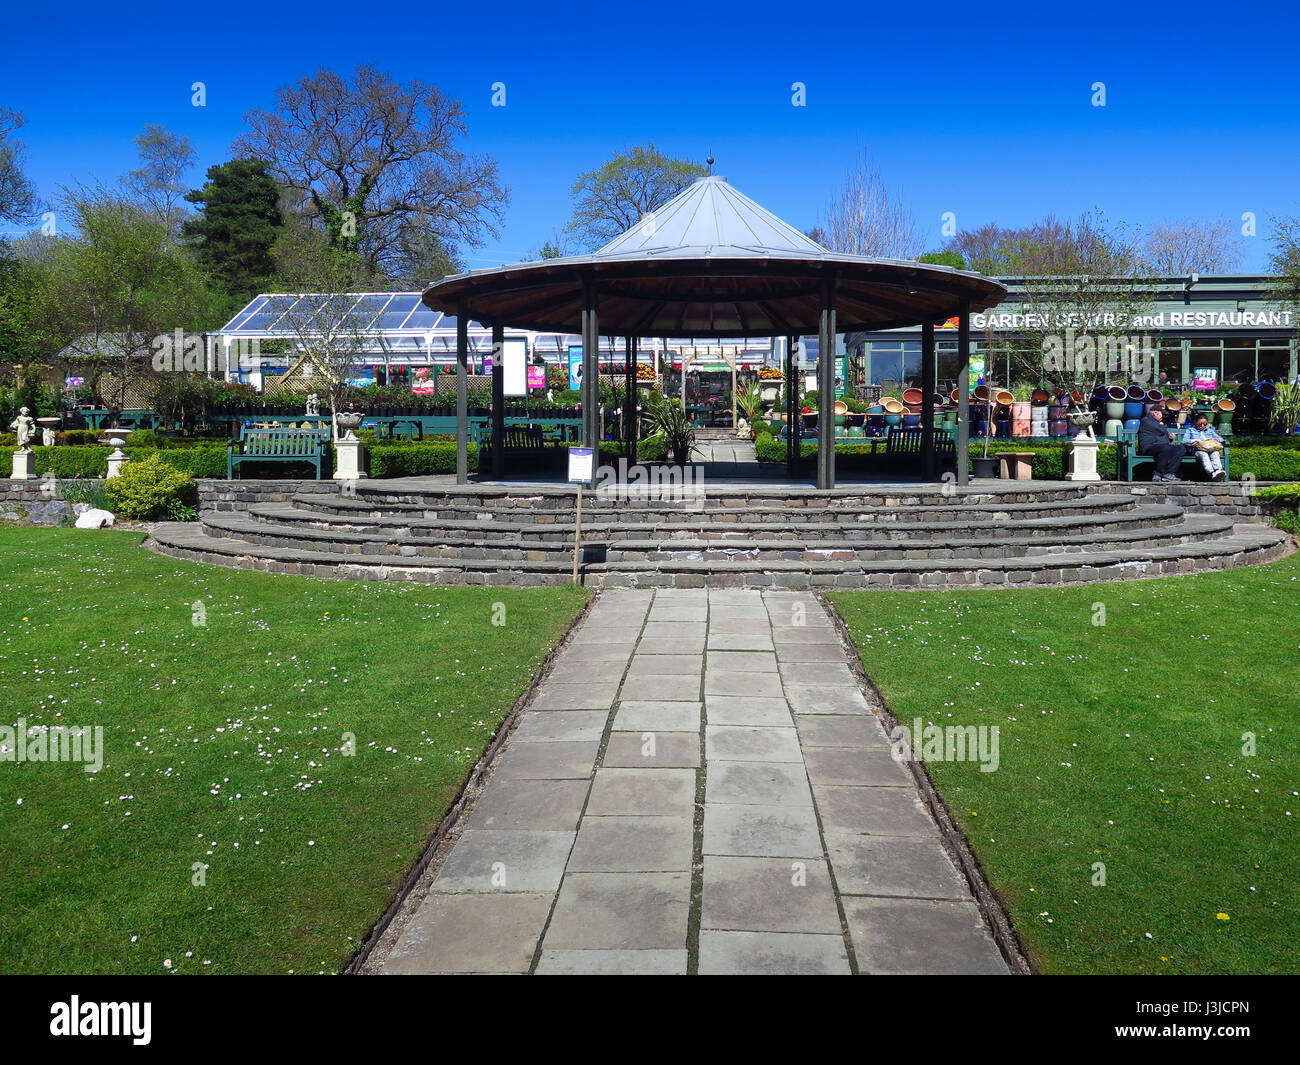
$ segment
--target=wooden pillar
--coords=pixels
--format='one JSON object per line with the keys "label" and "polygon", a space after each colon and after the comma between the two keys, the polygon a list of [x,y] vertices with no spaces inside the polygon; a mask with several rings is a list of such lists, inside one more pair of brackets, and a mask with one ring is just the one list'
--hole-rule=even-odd
{"label": "wooden pillar", "polygon": [[639,388],[637,381],[637,338],[629,335],[625,341],[625,349],[626,393],[623,405],[625,431],[624,450],[629,466],[637,464],[638,424],[637,411]]}
{"label": "wooden pillar", "polygon": [[969,411],[970,315],[970,301],[966,300],[962,302],[959,316],[957,382],[959,403],[958,410],[958,436],[956,449],[957,485],[966,486],[969,481],[969,432],[970,428]]}
{"label": "wooden pillar", "polygon": [[468,369],[468,309],[462,305],[456,308],[457,331],[456,336],[456,382],[457,442],[456,477],[458,485],[467,483],[468,401],[467,383]]}
{"label": "wooden pillar", "polygon": [[600,424],[599,399],[599,342],[597,292],[594,279],[585,278],[582,283],[582,357],[583,375],[581,385],[582,423],[582,446],[596,449],[593,456],[594,464],[599,465]]}
{"label": "wooden pillar", "polygon": [[817,487],[823,491],[835,487],[834,431],[836,316],[836,298],[837,280],[824,279],[821,286],[821,304],[819,324],[818,390],[819,394]]}
{"label": "wooden pillar", "polygon": [[491,467],[493,480],[501,480],[504,475],[504,465],[505,413],[503,351],[504,347],[504,326],[495,323],[492,327],[492,372],[491,377],[493,450]]}
{"label": "wooden pillar", "polygon": [[934,393],[936,382],[936,367],[934,323],[927,322],[922,327],[921,386],[923,390],[922,409],[922,427],[921,450],[922,454],[921,479],[926,482],[935,480],[935,466]]}
{"label": "wooden pillar", "polygon": [[731,369],[731,382],[732,386],[731,393],[731,412],[733,417],[732,424],[734,430],[738,424],[737,418],[736,391],[737,381],[736,362],[736,358],[734,354],[729,361]]}

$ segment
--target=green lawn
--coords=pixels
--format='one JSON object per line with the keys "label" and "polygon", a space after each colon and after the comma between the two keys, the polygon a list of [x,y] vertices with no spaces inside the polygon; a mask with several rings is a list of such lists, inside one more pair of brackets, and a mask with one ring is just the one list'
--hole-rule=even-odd
{"label": "green lawn", "polygon": [[[204,567],[144,552],[139,533],[0,527],[0,724],[103,726],[104,766],[97,774],[70,763],[0,762],[0,895],[7,911],[0,925],[0,971],[44,973],[338,972],[389,902],[501,720],[585,601],[574,589],[508,590],[343,583]],[[205,886],[193,885],[194,863],[207,863]],[[346,733],[355,735],[355,755],[345,755]]]}
{"label": "green lawn", "polygon": [[[1043,971],[1078,973],[1294,973],[1300,970],[1300,738],[1300,554],[1276,564],[1204,575],[1063,589],[905,594],[845,592],[830,596],[858,642],[864,666],[901,722],[1000,726],[1000,768],[984,774],[975,763],[931,762],[926,766]],[[1255,735],[1256,754],[1243,755],[1243,733]],[[1096,862],[1105,863],[1105,886],[1093,886]],[[1097,603],[1105,606],[1105,625],[1093,625]]]}

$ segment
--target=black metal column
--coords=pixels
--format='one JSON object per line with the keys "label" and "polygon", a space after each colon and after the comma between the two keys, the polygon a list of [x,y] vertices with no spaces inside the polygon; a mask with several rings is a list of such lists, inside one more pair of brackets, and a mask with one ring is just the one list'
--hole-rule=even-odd
{"label": "black metal column", "polygon": [[456,397],[457,439],[456,478],[458,484],[467,484],[468,402],[467,384],[468,366],[468,329],[467,308],[459,305],[456,309],[457,330]]}
{"label": "black metal column", "polygon": [[798,476],[800,449],[799,431],[801,423],[799,416],[799,390],[796,381],[798,370],[796,359],[798,337],[788,336],[785,364],[786,385],[785,391],[787,464],[787,477],[792,480]]}
{"label": "black metal column", "polygon": [[624,450],[629,466],[636,465],[637,461],[638,428],[637,409],[638,403],[637,362],[637,338],[629,336],[625,340],[626,395],[623,405],[624,413]]}
{"label": "black metal column", "polygon": [[495,323],[492,327],[492,425],[493,447],[491,467],[493,480],[501,480],[504,475],[505,412],[503,351],[504,347],[504,326]]}
{"label": "black metal column", "polygon": [[936,366],[934,324],[928,322],[923,324],[922,335],[921,386],[923,390],[922,406],[921,467],[921,479],[926,482],[935,480],[934,405],[934,392],[936,384]]}
{"label": "black metal column", "polygon": [[582,445],[597,449],[593,455],[594,466],[599,464],[600,426],[599,399],[599,340],[596,286],[594,280],[584,278],[582,285],[582,361],[583,373],[581,385],[582,421]]}
{"label": "black metal column", "polygon": [[836,331],[836,280],[826,279],[821,284],[821,305],[819,323],[818,388],[819,395],[817,487],[822,490],[832,489],[835,485],[834,427]]}
{"label": "black metal column", "polygon": [[963,487],[969,483],[969,453],[970,407],[969,403],[970,325],[970,301],[962,301],[959,317],[957,382],[958,394],[958,436],[956,449],[957,483]]}

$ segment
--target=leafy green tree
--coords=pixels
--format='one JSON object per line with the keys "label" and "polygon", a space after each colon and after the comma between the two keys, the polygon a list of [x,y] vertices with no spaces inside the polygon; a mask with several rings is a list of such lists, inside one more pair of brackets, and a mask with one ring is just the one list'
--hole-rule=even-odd
{"label": "leafy green tree", "polygon": [[948,266],[961,270],[967,269],[964,257],[957,251],[939,251],[925,254],[918,257],[917,261],[923,263]]}
{"label": "leafy green tree", "polygon": [[1271,287],[1272,295],[1277,302],[1294,308],[1300,317],[1300,217],[1284,216],[1272,219],[1274,229],[1269,256],[1270,267],[1274,277]]}
{"label": "leafy green tree", "polygon": [[206,278],[188,251],[173,242],[170,224],[147,208],[102,189],[66,189],[60,199],[60,214],[70,220],[71,235],[62,237],[47,252],[49,267],[37,299],[37,310],[78,370],[96,388],[112,410],[120,410],[128,387],[148,376],[161,337],[171,337],[177,328],[194,334],[214,326],[215,303]]}
{"label": "leafy green tree", "polygon": [[23,165],[25,151],[21,142],[11,135],[25,123],[22,113],[0,106],[0,220],[21,223],[33,221],[40,207],[35,186],[24,172]]}
{"label": "leafy green tree", "polygon": [[276,266],[272,250],[285,225],[280,205],[280,190],[261,159],[243,158],[208,168],[206,185],[187,194],[184,199],[200,206],[195,216],[184,223],[182,232],[202,268],[229,299],[228,305],[232,313],[266,288]]}
{"label": "leafy green tree", "polygon": [[594,250],[628,230],[647,214],[656,210],[687,186],[707,173],[705,167],[689,161],[667,157],[652,144],[615,155],[598,169],[581,174],[570,189],[576,199],[573,217],[564,230],[585,250]]}

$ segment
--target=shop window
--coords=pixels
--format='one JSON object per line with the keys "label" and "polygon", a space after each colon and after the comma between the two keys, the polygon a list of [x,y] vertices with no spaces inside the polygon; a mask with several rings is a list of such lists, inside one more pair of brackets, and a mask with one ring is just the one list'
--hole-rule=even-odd
{"label": "shop window", "polygon": [[1287,381],[1292,380],[1291,354],[1288,347],[1261,347],[1258,353],[1258,374],[1260,380]]}
{"label": "shop window", "polygon": [[1256,381],[1256,343],[1254,338],[1234,338],[1226,340],[1223,355],[1223,375],[1226,380],[1242,383]]}

